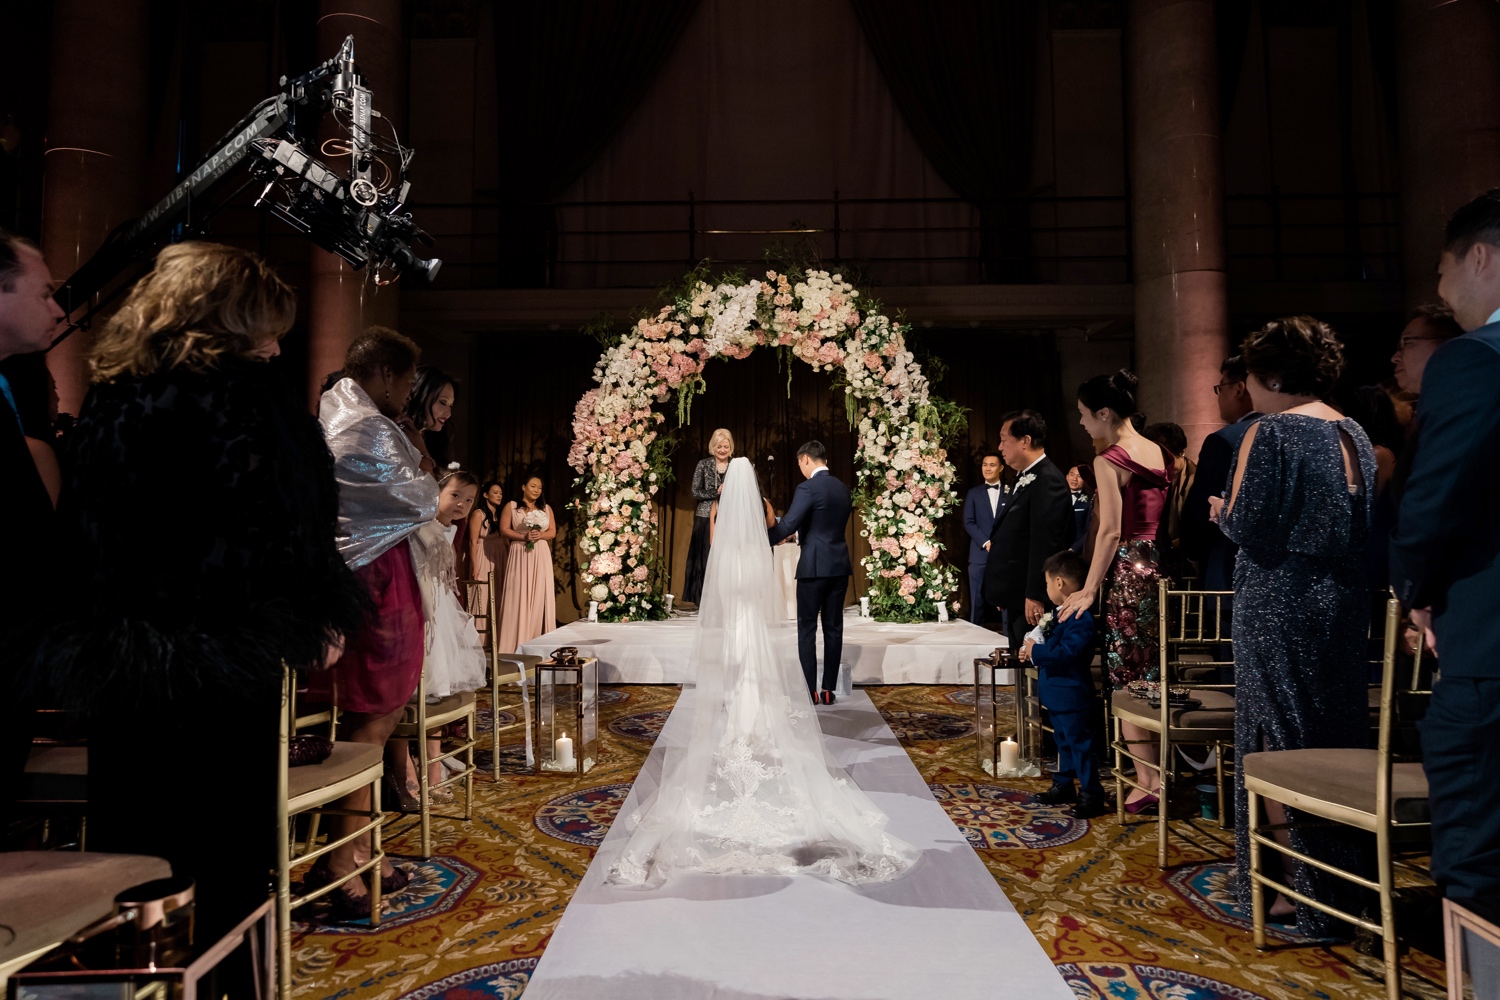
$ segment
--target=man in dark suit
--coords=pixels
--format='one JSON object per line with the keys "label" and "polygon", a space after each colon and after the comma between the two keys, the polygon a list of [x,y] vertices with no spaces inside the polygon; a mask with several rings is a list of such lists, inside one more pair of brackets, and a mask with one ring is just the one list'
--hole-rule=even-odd
{"label": "man in dark suit", "polygon": [[[1448,223],[1439,269],[1439,292],[1467,333],[1439,347],[1425,368],[1414,459],[1391,542],[1391,573],[1395,591],[1440,658],[1440,673],[1420,729],[1432,818],[1432,874],[1448,898],[1500,923],[1500,782],[1494,777],[1500,749],[1500,630],[1494,621],[1500,608],[1500,502],[1500,398],[1500,190],[1494,190],[1458,209]],[[1500,971],[1491,968],[1486,977],[1475,967],[1475,996],[1500,996]]]}
{"label": "man in dark suit", "polygon": [[[848,488],[828,472],[825,445],[815,440],[804,444],[797,452],[798,467],[806,479],[798,486],[783,518],[767,532],[772,546],[795,533],[799,534],[800,553],[797,571],[797,618],[799,657],[810,691],[817,704],[833,704],[839,675],[842,646],[844,597],[853,567],[844,533],[852,508]],[[824,643],[824,661],[821,688],[817,685],[816,629],[821,614]]]}
{"label": "man in dark suit", "polygon": [[981,470],[983,482],[968,491],[963,508],[963,525],[971,539],[968,568],[970,587],[970,621],[980,625],[990,616],[982,595],[983,581],[991,534],[995,521],[1005,506],[1006,496],[1001,480],[1002,457],[997,453],[988,453],[982,457]]}
{"label": "man in dark suit", "polygon": [[1074,519],[1070,493],[1063,473],[1047,458],[1044,444],[1047,425],[1041,415],[1029,409],[1007,414],[1002,422],[999,451],[1007,465],[1019,474],[1008,501],[992,529],[982,592],[987,605],[1008,612],[1007,631],[1011,650],[1019,651],[1026,631],[1040,620],[1046,609],[1047,589],[1042,566],[1051,555],[1070,547],[1074,537]]}
{"label": "man in dark suit", "polygon": [[[49,571],[55,563],[52,502],[28,446],[10,384],[0,375],[0,516],[0,523],[7,525],[6,554],[13,585],[0,605],[0,697],[8,708],[0,738],[0,831],[10,819],[10,804],[20,784],[33,730],[31,713],[18,699],[22,679],[18,672],[21,632],[44,610],[53,596]],[[0,359],[45,351],[57,334],[62,312],[51,296],[51,276],[39,250],[31,244],[0,229]]]}
{"label": "man in dark suit", "polygon": [[1210,519],[1209,497],[1226,497],[1231,466],[1247,430],[1261,415],[1253,409],[1246,384],[1247,373],[1242,359],[1236,355],[1221,363],[1221,377],[1214,387],[1220,418],[1228,425],[1205,438],[1200,450],[1196,475],[1184,501],[1181,530],[1184,554],[1198,567],[1204,590],[1232,590],[1237,546],[1224,537],[1217,524]]}

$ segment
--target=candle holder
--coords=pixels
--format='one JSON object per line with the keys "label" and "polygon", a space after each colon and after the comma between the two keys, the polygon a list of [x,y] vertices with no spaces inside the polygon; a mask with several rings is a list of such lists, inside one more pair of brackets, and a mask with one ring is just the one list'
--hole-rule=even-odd
{"label": "candle holder", "polygon": [[[1012,668],[1011,652],[997,647],[989,657],[974,659],[975,750],[977,767],[992,777],[1040,777],[1040,767],[1021,756],[1021,748],[1013,739],[1002,735],[1000,722],[1003,716],[1001,689],[1012,686],[999,683],[999,673]],[[1021,720],[1017,717],[1018,733]]]}
{"label": "candle holder", "polygon": [[599,757],[598,716],[598,660],[594,657],[580,657],[575,647],[564,647],[553,651],[550,658],[541,662],[536,668],[535,757],[535,773],[583,775],[594,767]]}

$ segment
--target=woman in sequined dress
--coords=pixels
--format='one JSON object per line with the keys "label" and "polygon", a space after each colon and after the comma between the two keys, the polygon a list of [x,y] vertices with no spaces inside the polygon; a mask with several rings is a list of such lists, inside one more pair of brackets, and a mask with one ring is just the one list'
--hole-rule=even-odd
{"label": "woman in sequined dress", "polygon": [[734,448],[733,436],[726,428],[718,428],[712,433],[709,443],[709,456],[699,461],[695,469],[691,484],[692,496],[696,502],[694,523],[688,552],[682,598],[684,602],[697,606],[702,591],[711,544],[709,520],[711,509],[720,494]]}
{"label": "woman in sequined dress", "polygon": [[[1236,691],[1236,746],[1238,753],[1314,748],[1358,748],[1370,743],[1364,643],[1368,623],[1365,556],[1377,471],[1373,448],[1361,427],[1324,401],[1343,367],[1343,350],[1329,327],[1307,316],[1272,321],[1247,339],[1243,351],[1254,408],[1265,414],[1246,434],[1236,459],[1229,502],[1214,504],[1225,536],[1240,546],[1235,572],[1234,648]],[[1354,871],[1370,867],[1368,835],[1346,827],[1277,832],[1281,841],[1314,858]],[[1304,864],[1290,864],[1289,885],[1308,896],[1358,912],[1362,904],[1345,896],[1360,890]],[[1251,907],[1248,822],[1237,822],[1237,889],[1242,907]],[[1333,919],[1300,903],[1295,908],[1298,933],[1322,937],[1336,930]],[[1244,817],[1248,805],[1241,771],[1236,772],[1237,815]],[[1279,896],[1270,910],[1272,918],[1291,916],[1293,904]],[[1273,824],[1285,822],[1285,808],[1266,800],[1266,815]]]}
{"label": "woman in sequined dress", "polygon": [[[1060,607],[1061,620],[1093,607],[1102,587],[1105,605],[1104,656],[1110,683],[1115,689],[1147,676],[1156,662],[1158,633],[1157,594],[1161,572],[1157,539],[1172,479],[1171,458],[1160,446],[1139,434],[1130,418],[1136,413],[1136,376],[1124,371],[1093,377],[1080,386],[1077,401],[1080,423],[1091,437],[1107,445],[1095,459],[1097,530],[1087,582]],[[1124,808],[1136,813],[1157,802],[1158,775],[1154,770],[1142,767],[1139,777],[1149,791],[1133,788]],[[1122,724],[1125,740],[1150,740],[1150,734],[1130,724]],[[1154,744],[1140,743],[1134,748],[1138,756],[1154,760]]]}

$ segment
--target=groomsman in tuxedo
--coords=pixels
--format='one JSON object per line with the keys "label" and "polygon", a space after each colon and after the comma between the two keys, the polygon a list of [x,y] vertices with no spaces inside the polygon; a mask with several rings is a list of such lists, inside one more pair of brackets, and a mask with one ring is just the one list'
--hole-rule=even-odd
{"label": "groomsman in tuxedo", "polygon": [[[781,521],[767,532],[773,546],[796,532],[799,536],[800,552],[797,570],[797,619],[799,658],[814,702],[833,705],[840,669],[843,627],[843,604],[852,565],[844,533],[852,508],[849,490],[827,470],[826,447],[819,441],[809,441],[797,451],[798,466],[805,478],[795,491],[793,499]],[[820,689],[817,676],[816,633],[820,614],[824,641],[824,662]]]}
{"label": "groomsman in tuxedo", "polygon": [[1247,373],[1242,359],[1236,355],[1222,362],[1220,379],[1214,387],[1220,417],[1227,425],[1207,437],[1201,446],[1196,475],[1184,501],[1181,530],[1184,553],[1198,566],[1204,589],[1212,591],[1232,591],[1237,546],[1224,537],[1217,523],[1210,518],[1209,497],[1227,497],[1230,468],[1248,428],[1261,416],[1252,406],[1246,383]]}
{"label": "groomsman in tuxedo", "polygon": [[[1500,923],[1500,783],[1495,777],[1500,760],[1500,630],[1494,621],[1500,608],[1500,447],[1500,190],[1494,190],[1458,209],[1448,223],[1439,268],[1439,292],[1467,333],[1439,347],[1424,370],[1413,461],[1390,546],[1392,585],[1440,658],[1440,669],[1420,731],[1432,818],[1432,875],[1450,900]],[[1500,996],[1500,962],[1473,967],[1474,996]]]}
{"label": "groomsman in tuxedo", "polygon": [[989,453],[983,456],[981,467],[983,482],[968,491],[963,508],[963,525],[971,539],[968,568],[970,587],[970,621],[981,625],[990,615],[982,595],[986,562],[990,546],[990,538],[995,522],[1007,501],[1001,478],[1002,459],[998,453]]}
{"label": "groomsman in tuxedo", "polygon": [[1070,492],[1063,472],[1045,456],[1046,423],[1041,415],[1029,409],[1007,414],[1002,423],[999,450],[1006,464],[1019,474],[1008,501],[992,529],[983,585],[985,604],[1008,612],[1007,631],[1012,652],[1019,652],[1026,632],[1039,621],[1046,609],[1047,588],[1042,566],[1051,555],[1069,548],[1074,539],[1075,525]]}

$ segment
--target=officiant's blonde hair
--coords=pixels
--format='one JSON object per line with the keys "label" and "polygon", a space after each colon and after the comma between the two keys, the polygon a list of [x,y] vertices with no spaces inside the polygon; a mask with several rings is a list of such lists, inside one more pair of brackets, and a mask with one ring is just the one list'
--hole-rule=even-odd
{"label": "officiant's blonde hair", "polygon": [[735,445],[731,432],[725,428],[719,428],[713,431],[708,443],[708,448],[710,453],[721,439],[727,442],[733,452]]}

